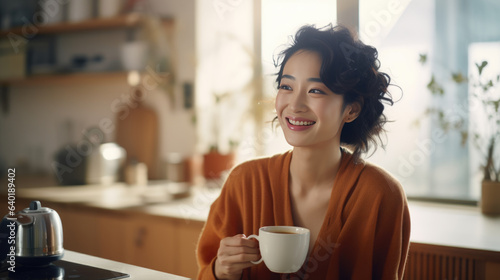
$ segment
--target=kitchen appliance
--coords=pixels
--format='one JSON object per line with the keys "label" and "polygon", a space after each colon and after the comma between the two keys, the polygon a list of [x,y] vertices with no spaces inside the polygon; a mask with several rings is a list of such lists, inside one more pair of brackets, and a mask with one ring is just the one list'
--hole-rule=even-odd
{"label": "kitchen appliance", "polygon": [[126,155],[126,151],[116,143],[108,142],[99,145],[86,159],[86,184],[110,184],[116,182],[118,178],[119,171],[124,163]]}
{"label": "kitchen appliance", "polygon": [[128,274],[109,270],[71,262],[60,260],[46,266],[32,267],[27,267],[25,266],[17,268],[15,273],[10,272],[7,270],[2,270],[0,273],[0,280],[20,279],[24,280],[28,279],[33,280],[73,280],[77,279],[88,280],[112,280],[126,278],[131,276]]}
{"label": "kitchen appliance", "polygon": [[[61,259],[64,253],[63,242],[63,232],[61,220],[57,212],[52,209],[46,207],[42,207],[40,201],[32,201],[29,207],[20,211],[15,215],[6,215],[3,219],[0,225],[0,252],[2,260],[6,260],[8,255],[14,253],[15,257],[15,263],[28,266],[35,266],[46,265],[54,261]],[[10,252],[13,245],[15,245],[15,252]],[[15,239],[10,239],[9,236],[15,236]],[[12,241],[15,240],[15,244]]]}
{"label": "kitchen appliance", "polygon": [[125,149],[116,143],[110,142],[105,143],[104,134],[97,126],[89,129],[84,133],[85,137],[76,144],[67,144],[58,151],[55,156],[55,161],[52,165],[58,182],[62,185],[109,184],[116,182],[118,178],[126,158],[126,153]]}

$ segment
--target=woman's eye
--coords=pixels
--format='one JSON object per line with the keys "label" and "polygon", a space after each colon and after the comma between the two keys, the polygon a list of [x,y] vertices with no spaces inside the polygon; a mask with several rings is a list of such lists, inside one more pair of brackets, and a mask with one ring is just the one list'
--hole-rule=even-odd
{"label": "woman's eye", "polygon": [[321,90],[317,89],[312,89],[308,92],[318,94],[324,94],[326,93]]}
{"label": "woman's eye", "polygon": [[279,89],[290,90],[291,90],[291,87],[287,85],[281,85],[280,84]]}

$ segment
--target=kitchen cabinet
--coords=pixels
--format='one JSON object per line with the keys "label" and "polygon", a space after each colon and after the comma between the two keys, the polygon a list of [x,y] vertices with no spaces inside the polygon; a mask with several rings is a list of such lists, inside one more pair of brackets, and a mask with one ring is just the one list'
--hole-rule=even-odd
{"label": "kitchen cabinet", "polygon": [[183,275],[195,278],[198,270],[197,262],[196,253],[197,242],[203,227],[205,223],[197,221],[177,220],[176,224],[176,233],[177,235],[175,239],[177,241],[176,246],[177,257],[180,261],[176,264],[178,265],[177,270]]}
{"label": "kitchen cabinet", "polygon": [[[97,255],[103,258],[125,262],[128,260],[127,256],[129,249],[127,246],[130,242],[128,234],[130,231],[129,219],[128,215],[115,211],[114,212],[104,211],[94,211],[87,216],[92,216],[97,221],[97,225],[93,231],[97,234],[96,242],[98,245]],[[86,234],[91,234],[87,228]],[[76,243],[76,240],[72,241]]]}
{"label": "kitchen cabinet", "polygon": [[[15,53],[27,44],[43,36],[59,36],[65,34],[73,34],[78,32],[82,33],[95,32],[105,30],[121,29],[134,30],[139,30],[142,26],[147,16],[141,14],[133,13],[110,18],[101,18],[72,23],[59,23],[47,25],[34,25],[32,24],[7,30],[0,31],[0,40],[7,40],[13,48],[16,47]],[[77,83],[84,84],[90,81],[102,81],[112,79],[119,79],[125,83],[127,80],[127,72],[123,71],[115,71],[111,72],[88,72],[66,73],[35,75],[23,77],[16,77],[0,79],[0,84],[7,85],[23,85],[58,84],[73,84]],[[161,22],[170,40],[174,23],[173,19],[167,18],[163,18]]]}
{"label": "kitchen cabinet", "polygon": [[61,218],[63,225],[63,229],[64,247],[75,251],[93,255],[100,255],[100,249],[98,241],[99,234],[98,230],[99,228],[98,221],[95,215],[67,207],[62,208],[55,205],[47,205],[45,202],[42,206],[51,208],[57,211]]}
{"label": "kitchen cabinet", "polygon": [[408,258],[404,280],[435,279],[461,279],[470,280],[474,279],[483,280],[498,280],[500,275],[500,256],[499,252],[436,245],[424,244],[413,242],[410,246],[410,250]]}
{"label": "kitchen cabinet", "polygon": [[184,271],[178,271],[177,266],[178,256],[179,252],[176,249],[176,229],[173,223],[166,219],[161,219],[154,217],[142,216],[144,217],[137,217],[130,222],[130,230],[127,245],[130,246],[128,251],[129,255],[126,262],[140,266],[162,271],[180,274],[187,273]]}

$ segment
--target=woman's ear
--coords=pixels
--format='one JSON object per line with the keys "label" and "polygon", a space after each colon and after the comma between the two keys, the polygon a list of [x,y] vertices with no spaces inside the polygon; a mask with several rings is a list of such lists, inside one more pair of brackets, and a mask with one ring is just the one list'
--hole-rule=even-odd
{"label": "woman's ear", "polygon": [[360,102],[356,101],[348,105],[344,113],[344,121],[347,123],[349,123],[355,120],[359,115],[361,113],[362,105]]}

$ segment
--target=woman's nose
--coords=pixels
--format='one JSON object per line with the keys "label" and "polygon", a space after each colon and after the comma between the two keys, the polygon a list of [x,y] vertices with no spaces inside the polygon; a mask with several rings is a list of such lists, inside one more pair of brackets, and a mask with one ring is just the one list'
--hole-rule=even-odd
{"label": "woman's nose", "polygon": [[302,92],[303,91],[298,91],[293,93],[291,98],[290,100],[289,107],[295,112],[303,112],[307,110],[307,104],[306,102],[307,94]]}

